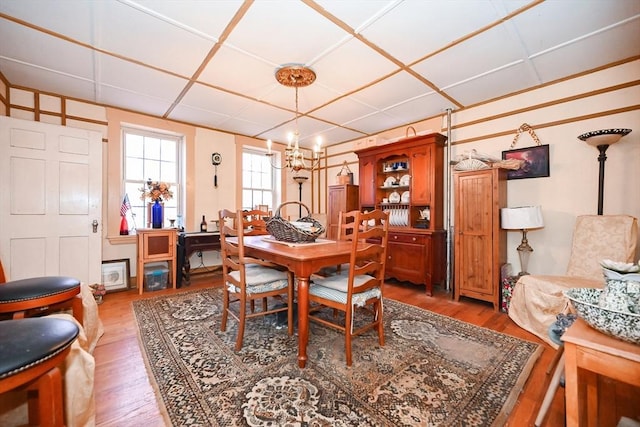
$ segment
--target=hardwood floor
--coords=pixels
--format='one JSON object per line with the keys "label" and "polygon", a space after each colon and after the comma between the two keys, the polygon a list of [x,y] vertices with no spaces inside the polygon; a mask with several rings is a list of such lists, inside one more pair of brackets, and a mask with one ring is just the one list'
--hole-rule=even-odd
{"label": "hardwood floor", "polygon": [[[98,426],[141,426],[150,427],[165,426],[153,387],[148,377],[138,342],[137,329],[130,301],[142,298],[154,297],[181,291],[221,285],[219,276],[202,274],[192,276],[192,285],[174,291],[172,289],[145,293],[141,296],[134,290],[108,294],[99,308],[105,331],[94,352],[96,363],[95,373],[96,419]],[[555,351],[536,337],[520,328],[504,313],[495,313],[490,304],[464,298],[459,302],[452,301],[451,294],[436,286],[433,298],[426,296],[422,287],[405,283],[389,282],[385,288],[385,296],[467,322],[518,337],[543,344],[544,351],[534,368],[509,418],[507,426],[532,426],[550,378],[546,371]],[[543,425],[552,427],[564,425],[564,412],[563,389],[559,388]]]}

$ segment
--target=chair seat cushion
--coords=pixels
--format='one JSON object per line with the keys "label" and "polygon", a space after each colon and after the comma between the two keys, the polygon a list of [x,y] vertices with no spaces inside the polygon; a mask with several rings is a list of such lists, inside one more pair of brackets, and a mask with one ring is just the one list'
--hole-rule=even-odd
{"label": "chair seat cushion", "polygon": [[[246,266],[245,271],[247,294],[257,294],[288,287],[288,272],[282,271],[260,265],[255,264]],[[241,290],[233,284],[228,282],[227,286],[230,292],[238,293]],[[240,281],[240,271],[234,271],[229,274],[234,280]]]}
{"label": "chair seat cushion", "polygon": [[[310,296],[312,295],[338,302],[343,304],[347,302],[348,275],[338,275],[325,278],[314,278],[313,282],[309,289]],[[354,277],[354,293],[352,297],[353,304],[360,307],[364,306],[367,300],[381,297],[381,291],[379,287],[369,289],[364,292],[357,292],[357,288],[374,279],[371,275],[359,275]]]}
{"label": "chair seat cushion", "polygon": [[72,277],[58,276],[48,276],[44,277],[37,277],[11,281],[0,285],[0,304],[5,303],[12,303],[37,299],[67,292],[76,288],[80,294],[80,281]]}
{"label": "chair seat cushion", "polygon": [[68,320],[48,317],[30,318],[0,321],[0,379],[16,374],[46,360],[70,346],[76,338],[79,332],[78,326],[73,322]]}

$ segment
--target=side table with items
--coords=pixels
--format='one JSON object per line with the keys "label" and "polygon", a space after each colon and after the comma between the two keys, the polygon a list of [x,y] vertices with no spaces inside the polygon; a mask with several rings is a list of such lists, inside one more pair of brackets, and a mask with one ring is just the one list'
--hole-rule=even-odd
{"label": "side table with items", "polygon": [[[604,334],[591,327],[581,319],[577,319],[562,337],[565,349],[566,411],[566,426],[571,427],[581,425],[614,425],[618,420],[610,420],[606,418],[616,417],[616,413],[598,413],[604,406],[598,404],[600,399],[604,399],[608,402],[612,401],[612,394],[608,389],[606,393],[599,389],[604,382],[598,380],[599,375],[634,386],[636,391],[640,386],[640,346]],[[635,392],[635,396],[631,396],[631,401],[636,403],[640,401],[640,392]],[[614,405],[607,404],[605,410],[610,411],[615,411]],[[631,409],[640,412],[635,404]],[[634,417],[639,414],[629,414]]]}
{"label": "side table with items", "polygon": [[183,284],[190,285],[190,268],[191,270],[190,259],[191,255],[197,252],[208,251],[221,251],[220,236],[219,231],[213,232],[206,232],[180,232],[178,235],[178,245],[177,250],[178,254],[177,263],[178,267],[177,282],[177,287],[180,288]]}
{"label": "side table with items", "polygon": [[166,262],[169,264],[169,275],[173,288],[176,289],[177,265],[176,258],[177,230],[172,228],[166,228],[162,229],[137,229],[137,285],[139,294],[142,294],[144,289],[145,264],[149,263]]}
{"label": "side table with items", "polygon": [[508,313],[509,306],[513,290],[520,276],[516,275],[516,276],[509,275],[502,278],[501,289],[501,311],[507,313]]}

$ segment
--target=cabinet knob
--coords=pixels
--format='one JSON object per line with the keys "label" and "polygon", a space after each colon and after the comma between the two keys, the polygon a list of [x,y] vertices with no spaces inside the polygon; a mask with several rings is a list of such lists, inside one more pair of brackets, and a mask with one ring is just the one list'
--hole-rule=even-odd
{"label": "cabinet knob", "polygon": [[398,237],[397,236],[393,236],[394,240],[397,240]]}
{"label": "cabinet knob", "polygon": [[416,238],[414,237],[411,239],[414,241],[416,241]]}

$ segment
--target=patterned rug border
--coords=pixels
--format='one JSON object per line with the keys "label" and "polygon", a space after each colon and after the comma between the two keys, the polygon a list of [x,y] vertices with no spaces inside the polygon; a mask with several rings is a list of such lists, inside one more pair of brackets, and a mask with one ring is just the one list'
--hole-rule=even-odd
{"label": "patterned rug border", "polygon": [[[485,327],[466,322],[410,304],[390,298],[384,298],[394,303],[412,310],[422,311],[435,318],[440,318],[463,327],[471,327],[504,337],[509,340],[514,340],[535,346],[535,350],[531,352],[528,358],[505,400],[499,414],[493,419],[492,426],[500,426],[504,425],[517,401],[517,399],[528,379],[532,370],[544,349],[540,344]],[[159,295],[132,301],[131,305],[137,328],[137,337],[141,353],[149,379],[154,391],[160,412],[166,425],[170,426],[174,425],[166,403],[147,352],[147,346],[143,340],[140,316],[136,309],[137,304],[141,309],[145,309],[144,305],[154,301],[165,300],[215,291],[220,291],[221,287],[214,287],[201,289],[185,290],[178,293]],[[307,363],[308,370],[313,367],[314,361],[310,358]],[[293,338],[297,341],[297,333]]]}

